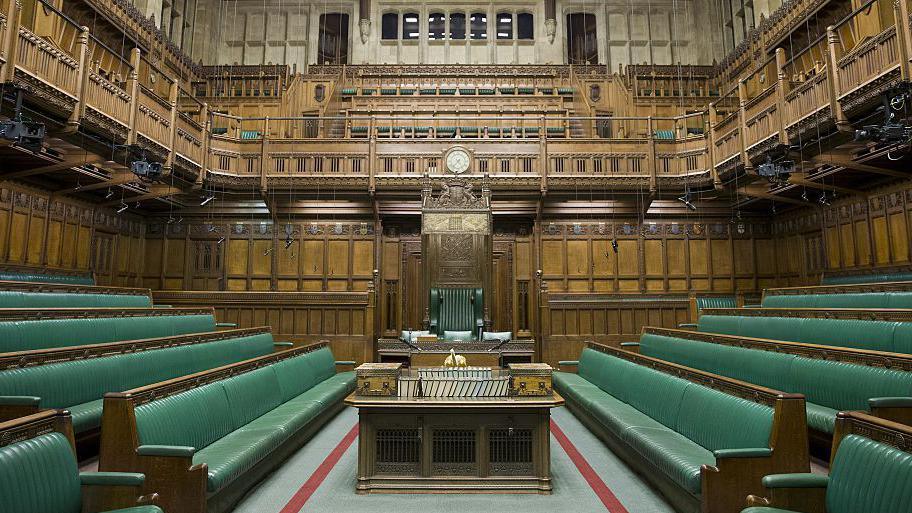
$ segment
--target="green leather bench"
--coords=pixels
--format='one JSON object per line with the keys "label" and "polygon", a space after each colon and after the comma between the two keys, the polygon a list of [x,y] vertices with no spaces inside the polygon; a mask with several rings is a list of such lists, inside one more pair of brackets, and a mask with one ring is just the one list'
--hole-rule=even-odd
{"label": "green leather bench", "polygon": [[[741,504],[750,490],[760,490],[758,473],[755,483],[731,497],[732,482],[747,484],[750,480],[733,481],[730,473],[724,480],[716,472],[729,466],[729,458],[739,458],[756,468],[783,465],[792,468],[809,468],[807,453],[793,454],[773,446],[783,427],[782,423],[774,427],[774,407],[738,397],[675,375],[650,367],[650,363],[638,364],[638,360],[649,360],[630,354],[623,357],[618,350],[585,348],[578,362],[578,374],[557,371],[553,375],[554,387],[562,394],[571,410],[605,440],[609,447],[654,484],[679,511],[697,512],[711,513],[733,510],[732,503]],[[803,407],[803,398],[791,398]],[[792,433],[798,440],[802,440],[800,433]],[[771,458],[784,458],[773,464]],[[785,458],[796,458],[787,464]],[[717,382],[725,379],[715,375]],[[577,362],[560,362],[565,365]]]}
{"label": "green leather bench", "polygon": [[65,412],[48,411],[0,424],[0,509],[6,513],[82,513],[82,511],[128,513],[162,513],[161,509],[154,505],[155,496],[139,496],[146,476],[138,473],[96,472],[80,473],[75,455],[69,419]]}
{"label": "green leather bench", "polygon": [[708,311],[698,319],[697,327],[698,331],[712,333],[841,347],[912,354],[912,323],[879,320],[839,319],[734,315],[715,315]]}
{"label": "green leather bench", "polygon": [[[81,434],[97,429],[101,423],[104,393],[125,390],[273,353],[274,341],[268,329],[222,331],[201,336],[170,337],[146,341],[140,346],[132,343],[116,343],[92,352],[66,355],[66,351],[58,351],[59,355],[44,351],[32,355],[19,353],[8,363],[0,360],[0,404],[30,404],[37,408],[67,409],[72,413],[74,432]],[[37,359],[43,357],[54,363],[17,366],[16,361]]]}
{"label": "green leather bench", "polygon": [[885,421],[858,412],[842,412],[837,422],[837,433],[834,437],[832,456],[828,475],[803,473],[799,474],[780,474],[764,476],[762,482],[767,491],[766,497],[750,496],[746,502],[752,506],[742,510],[742,513],[796,513],[809,511],[829,513],[895,513],[912,511],[912,490],[912,455],[908,441],[912,436],[912,430],[909,426]]}
{"label": "green leather bench", "polygon": [[861,292],[857,293],[805,294],[765,294],[760,305],[766,308],[879,308],[908,309],[912,308],[912,292]]}
{"label": "green leather bench", "polygon": [[445,288],[431,287],[429,293],[429,324],[428,328],[431,333],[441,335],[448,331],[477,333],[484,325],[484,305],[483,288]]}
{"label": "green leather bench", "polygon": [[20,309],[0,310],[0,353],[85,345],[215,331],[217,326],[211,309],[176,309],[90,309],[50,310],[42,309],[24,310]]}
{"label": "green leather bench", "polygon": [[648,328],[641,337],[639,344],[640,354],[782,391],[801,394],[806,397],[807,423],[809,427],[823,433],[832,434],[837,412],[843,410],[861,410],[870,411],[872,407],[889,400],[896,402],[907,401],[912,407],[912,372],[850,363],[833,359],[812,358],[789,353],[787,348],[777,352],[753,349],[712,342],[712,337],[660,329]]}
{"label": "green leather bench", "polygon": [[839,276],[824,276],[820,283],[823,285],[844,285],[859,284],[882,283],[906,281],[912,281],[912,272],[898,272],[894,273],[881,273]]}
{"label": "green leather bench", "polygon": [[24,272],[0,271],[0,281],[16,281],[27,282],[50,283],[80,285],[95,285],[94,279],[90,276],[54,274],[50,273]]}
{"label": "green leather bench", "polygon": [[[199,513],[226,511],[264,476],[298,448],[326,421],[343,407],[342,399],[355,388],[355,372],[336,373],[337,364],[351,365],[355,362],[336,362],[329,348],[325,346],[298,348],[236,364],[231,368],[233,372],[215,371],[188,377],[179,383],[172,382],[158,394],[146,389],[106,395],[99,468],[105,470],[130,469],[147,473],[148,490],[158,490],[165,510]],[[108,418],[119,419],[124,415],[135,420],[135,424],[109,429]],[[138,445],[123,444],[122,440],[134,440]]]}
{"label": "green leather bench", "polygon": [[37,284],[30,282],[0,281],[0,308],[70,308],[129,307],[148,308],[152,306],[152,300],[148,289],[131,289],[62,284]]}

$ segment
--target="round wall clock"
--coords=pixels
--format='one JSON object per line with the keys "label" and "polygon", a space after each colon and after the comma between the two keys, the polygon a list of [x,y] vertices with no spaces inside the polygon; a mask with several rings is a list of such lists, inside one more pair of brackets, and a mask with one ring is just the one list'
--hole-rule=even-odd
{"label": "round wall clock", "polygon": [[468,152],[461,148],[454,148],[447,153],[445,161],[448,170],[457,175],[464,173],[469,169],[470,163],[470,156]]}

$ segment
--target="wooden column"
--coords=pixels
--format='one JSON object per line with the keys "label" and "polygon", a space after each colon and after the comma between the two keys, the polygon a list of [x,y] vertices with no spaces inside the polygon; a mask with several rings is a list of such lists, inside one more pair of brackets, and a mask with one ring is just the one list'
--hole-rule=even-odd
{"label": "wooden column", "polygon": [[910,80],[910,56],[912,56],[912,48],[910,48],[910,28],[908,6],[905,0],[894,0],[893,4],[894,16],[898,41],[898,48],[900,56],[900,63],[901,79],[905,81]]}
{"label": "wooden column", "polygon": [[78,66],[76,90],[77,102],[67,122],[67,127],[66,131],[71,133],[77,131],[81,119],[84,115],[85,111],[86,81],[87,83],[89,69],[88,56],[88,50],[89,28],[83,25],[77,40],[77,52]]}
{"label": "wooden column", "polygon": [[202,122],[203,132],[201,141],[202,151],[200,166],[200,171],[196,181],[196,185],[201,186],[205,181],[207,176],[210,159],[211,138],[212,132],[211,119],[209,113],[208,103],[202,103],[200,117]]}
{"label": "wooden column", "polygon": [[173,167],[175,156],[175,151],[177,131],[177,118],[178,116],[177,103],[179,91],[178,79],[174,78],[169,89],[170,121],[170,128],[168,154],[165,165],[165,174],[169,174]]}
{"label": "wooden column", "polygon": [[11,82],[13,77],[17,58],[18,34],[21,22],[20,18],[21,10],[21,0],[9,0],[9,6],[6,14],[7,18],[7,28],[6,41],[2,42],[5,52],[6,60],[0,73],[0,81],[7,82]]}
{"label": "wooden column", "polygon": [[136,122],[138,107],[138,100],[140,90],[138,76],[141,59],[139,48],[133,48],[130,55],[130,61],[131,71],[126,84],[126,90],[130,95],[130,101],[128,126],[129,130],[126,144],[129,145],[135,144],[136,140]]}
{"label": "wooden column", "polygon": [[716,189],[720,189],[722,185],[715,166],[715,128],[718,116],[714,104],[709,104],[708,127],[708,140],[707,144],[708,152],[708,157],[710,169],[710,174],[713,180],[714,186]]}
{"label": "wooden column", "polygon": [[775,58],[777,73],[777,101],[778,121],[779,139],[780,143],[788,145],[789,144],[787,131],[785,129],[785,104],[786,86],[787,82],[784,68],[786,60],[785,50],[781,47],[776,49]]}
{"label": "wooden column", "polygon": [[649,192],[655,192],[657,187],[656,164],[656,148],[654,128],[652,116],[647,117],[647,134],[648,144],[647,169],[649,176]]}
{"label": "wooden column", "polygon": [[745,112],[747,97],[746,84],[744,80],[739,80],[738,86],[739,108],[738,114],[739,122],[739,138],[740,154],[742,165],[746,168],[750,168],[751,164],[748,157],[745,146],[746,121]]}
{"label": "wooden column", "polygon": [[827,59],[827,65],[828,71],[827,76],[830,106],[838,131],[851,131],[850,125],[838,101],[838,97],[840,93],[838,62],[838,46],[840,39],[835,27],[831,25],[827,29],[827,42],[828,46]]}

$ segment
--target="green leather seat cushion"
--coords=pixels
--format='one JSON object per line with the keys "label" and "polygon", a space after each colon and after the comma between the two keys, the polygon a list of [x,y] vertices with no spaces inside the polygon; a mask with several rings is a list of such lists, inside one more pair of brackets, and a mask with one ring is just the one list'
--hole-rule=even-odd
{"label": "green leather seat cushion", "polygon": [[831,466],[826,496],[826,512],[831,513],[892,513],[909,510],[912,493],[912,454],[862,436],[854,434],[842,438]]}
{"label": "green leather seat cushion", "polygon": [[163,513],[162,509],[156,506],[152,505],[146,505],[144,506],[138,506],[127,508],[102,512],[103,513]]}
{"label": "green leather seat cushion", "polygon": [[443,339],[447,341],[467,341],[472,340],[473,336],[472,331],[456,331],[448,330],[443,332]]}
{"label": "green leather seat cushion", "polygon": [[111,307],[130,307],[147,308],[152,306],[150,297],[145,295],[111,294],[68,292],[36,292],[12,290],[0,290],[0,308],[88,308]]}
{"label": "green leather seat cushion", "polygon": [[72,406],[67,409],[71,412],[74,432],[80,433],[100,427],[103,408],[103,398]]}
{"label": "green leather seat cushion", "polygon": [[645,459],[653,464],[667,476],[694,495],[699,495],[701,491],[700,467],[705,464],[714,465],[716,460],[711,452],[678,433],[670,430],[651,427],[632,427],[623,432],[623,440]]}
{"label": "green leather seat cushion", "polygon": [[69,442],[65,436],[57,432],[53,432],[0,447],[0,504],[4,513],[81,513],[81,493],[78,468],[75,457]]}
{"label": "green leather seat cushion", "polygon": [[807,425],[811,428],[824,433],[828,433],[832,434],[834,432],[836,417],[838,410],[806,401]]}
{"label": "green leather seat cushion", "polygon": [[231,432],[193,455],[193,464],[206,463],[208,467],[207,491],[212,492],[220,489],[241,475],[267,456],[284,440],[284,433],[278,426],[255,428],[244,428]]}
{"label": "green leather seat cushion", "polygon": [[18,281],[63,284],[86,285],[95,285],[94,279],[90,276],[79,276],[31,273],[0,272],[0,280],[5,281]]}
{"label": "green leather seat cushion", "polygon": [[741,513],[801,513],[792,510],[788,510],[784,509],[769,507],[750,507],[750,508],[743,509]]}

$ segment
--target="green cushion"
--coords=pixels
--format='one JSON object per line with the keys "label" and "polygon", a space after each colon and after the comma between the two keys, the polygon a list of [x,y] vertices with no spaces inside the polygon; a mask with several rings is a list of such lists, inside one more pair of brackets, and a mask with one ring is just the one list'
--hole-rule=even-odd
{"label": "green cushion", "polygon": [[767,406],[729,395],[717,390],[700,386],[690,386],[685,389],[682,402],[686,406],[680,409],[675,430],[710,451],[721,449],[746,448],[761,448],[768,447],[773,418],[773,409]]}
{"label": "green cushion", "polygon": [[0,272],[0,281],[17,281],[62,284],[85,285],[95,285],[94,279],[90,276],[82,276],[60,275],[48,273],[32,273]]}
{"label": "green cushion", "polygon": [[792,380],[794,384],[793,390],[805,394],[807,400],[820,405],[841,410],[868,410],[868,398],[881,397],[912,396],[912,373],[901,371],[841,362],[803,358],[797,358],[792,365]]}
{"label": "green cushion", "polygon": [[150,505],[146,505],[144,506],[138,506],[115,510],[108,511],[102,513],[163,513],[163,510],[156,506]]}
{"label": "green cushion", "polygon": [[231,415],[233,429],[238,429],[278,406],[281,402],[281,394],[275,392],[279,391],[279,385],[276,373],[273,368],[269,366],[220,381],[227,397]]}
{"label": "green cushion", "polygon": [[53,432],[0,447],[0,504],[4,513],[81,513],[81,493],[78,468],[74,453],[66,437],[59,433]]}
{"label": "green cushion", "polygon": [[472,340],[474,334],[470,331],[456,331],[448,330],[443,332],[443,339],[447,341],[467,341]]}
{"label": "green cushion", "polygon": [[741,513],[801,513],[791,510],[787,510],[778,508],[768,507],[752,507],[743,509]]}
{"label": "green cushion", "polygon": [[306,354],[304,358],[307,362],[311,371],[315,383],[329,379],[335,376],[335,360],[329,347],[325,347]]}
{"label": "green cushion", "polygon": [[697,308],[701,310],[705,308],[733,308],[737,307],[736,297],[732,296],[699,296],[695,299]]}
{"label": "green cushion", "polygon": [[512,340],[514,334],[510,331],[502,332],[489,332],[485,331],[487,332],[483,332],[483,340],[488,341],[499,340],[497,341],[508,340]]}
{"label": "green cushion", "polygon": [[830,470],[829,483],[826,494],[826,512],[831,513],[894,513],[909,510],[910,487],[912,480],[912,454],[855,434],[842,438]]}
{"label": "green cushion", "polygon": [[809,427],[823,433],[828,433],[832,434],[834,432],[836,417],[838,410],[819,405],[811,402],[806,402],[807,423]]}
{"label": "green cushion", "polygon": [[303,358],[298,357],[284,360],[271,366],[277,378],[277,382],[281,393],[281,402],[285,402],[303,393],[307,390],[312,387],[315,382],[315,378],[312,374],[307,361]]}
{"label": "green cushion", "polygon": [[741,316],[707,315],[701,315],[698,320],[697,330],[702,332],[723,334],[736,335],[740,334],[740,326],[741,320],[745,318]]}
{"label": "green cushion", "polygon": [[113,307],[125,307],[148,308],[152,306],[151,298],[146,295],[108,294],[69,292],[35,292],[12,290],[0,290],[0,308],[90,308]]}
{"label": "green cushion", "polygon": [[669,428],[674,429],[678,428],[679,411],[683,408],[688,409],[694,407],[688,402],[681,403],[692,382],[641,366],[633,365],[624,377],[630,385],[627,392],[627,403]]}
{"label": "green cushion", "polygon": [[68,408],[72,416],[72,420],[73,428],[75,433],[80,433],[100,427],[103,408],[103,397],[95,400],[72,406]]}
{"label": "green cushion", "polygon": [[232,422],[228,400],[221,383],[217,382],[141,405],[135,408],[135,413],[140,445],[172,445],[193,447],[199,451],[232,431]]}
{"label": "green cushion", "polygon": [[715,465],[715,459],[712,453],[679,433],[670,430],[646,427],[632,427],[625,432],[623,438],[631,447],[645,459],[654,465],[668,477],[694,495],[699,495],[701,491],[700,469],[702,465]]}
{"label": "green cushion", "polygon": [[207,463],[208,469],[207,491],[213,492],[222,488],[251,468],[270,454],[284,439],[282,430],[277,427],[256,429],[240,429],[227,434],[200,451],[194,453],[193,464]]}

